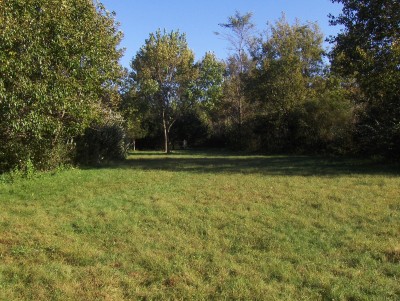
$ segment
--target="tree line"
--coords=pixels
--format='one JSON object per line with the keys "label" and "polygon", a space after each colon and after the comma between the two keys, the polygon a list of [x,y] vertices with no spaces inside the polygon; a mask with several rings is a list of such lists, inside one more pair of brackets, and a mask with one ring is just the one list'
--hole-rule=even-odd
{"label": "tree line", "polygon": [[284,15],[261,34],[257,33],[250,13],[236,13],[220,25],[218,34],[230,44],[231,54],[221,61],[210,51],[197,63],[184,34],[178,31],[158,31],[151,33],[132,60],[130,70],[123,70],[118,61],[124,52],[118,46],[122,38],[114,14],[107,11],[101,3],[88,0],[10,0],[0,4],[0,171],[23,167],[29,163],[40,169],[48,169],[64,163],[94,163],[109,159],[123,158],[129,147],[161,148],[168,152],[185,139],[191,146],[224,147],[268,153],[315,153],[360,154],[399,160],[400,150],[400,2],[393,0],[377,1],[333,0],[344,5],[341,15],[329,17],[332,25],[341,25],[345,28],[330,40],[333,49],[328,53],[323,47],[324,38],[316,23],[296,21],[290,25]]}

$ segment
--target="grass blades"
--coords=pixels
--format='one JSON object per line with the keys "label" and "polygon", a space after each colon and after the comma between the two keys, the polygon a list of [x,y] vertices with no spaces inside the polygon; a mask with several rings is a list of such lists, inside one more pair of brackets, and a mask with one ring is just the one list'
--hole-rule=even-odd
{"label": "grass blades", "polygon": [[400,300],[400,178],[397,168],[357,160],[316,157],[254,156],[215,152],[182,152],[169,156],[154,152],[141,152],[130,155],[128,161],[99,168],[73,169],[8,183],[0,183],[0,300],[293,300]]}

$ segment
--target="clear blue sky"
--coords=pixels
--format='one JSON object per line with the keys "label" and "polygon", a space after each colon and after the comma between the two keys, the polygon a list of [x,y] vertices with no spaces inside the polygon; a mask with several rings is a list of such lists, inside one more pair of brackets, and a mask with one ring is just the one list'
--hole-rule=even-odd
{"label": "clear blue sky", "polygon": [[117,20],[121,23],[120,29],[124,32],[124,39],[121,44],[126,50],[121,62],[123,66],[128,67],[131,60],[148,37],[151,32],[155,32],[159,28],[169,31],[176,30],[186,34],[189,47],[196,53],[196,59],[201,59],[207,51],[212,51],[221,59],[225,59],[229,52],[228,43],[214,34],[215,31],[220,31],[219,23],[225,23],[228,17],[234,14],[236,10],[242,13],[253,12],[253,20],[259,31],[266,30],[266,22],[273,22],[280,18],[283,11],[287,19],[291,23],[297,18],[302,22],[308,21],[317,22],[325,36],[335,35],[340,29],[328,25],[328,14],[338,15],[341,10],[341,6],[328,0],[143,0],[103,0],[102,2],[109,11],[115,11]]}

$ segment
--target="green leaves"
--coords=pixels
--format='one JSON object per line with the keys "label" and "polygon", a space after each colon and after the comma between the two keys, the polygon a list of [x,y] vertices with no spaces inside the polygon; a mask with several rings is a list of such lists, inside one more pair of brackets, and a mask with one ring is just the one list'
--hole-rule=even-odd
{"label": "green leaves", "polygon": [[216,106],[220,104],[222,96],[224,77],[225,65],[217,59],[213,53],[207,53],[204,57],[197,65],[199,71],[199,75],[196,81],[195,87],[196,91],[194,94],[196,95],[202,107],[206,109],[211,110]]}
{"label": "green leaves", "polygon": [[92,121],[102,115],[103,97],[113,92],[111,87],[117,83],[123,71],[118,62],[122,52],[117,49],[121,36],[111,15],[100,6],[96,8],[91,1],[85,0],[60,1],[50,0],[9,0],[0,6],[0,76],[0,125],[2,141],[6,141],[0,147],[5,155],[0,158],[6,165],[11,166],[20,160],[29,157],[34,164],[46,165],[46,160],[41,157],[47,152],[51,152],[55,145],[64,143],[81,134]]}
{"label": "green leaves", "polygon": [[132,77],[134,84],[133,88],[137,93],[138,97],[148,101],[153,114],[159,119],[164,129],[165,150],[168,151],[168,137],[170,129],[178,117],[189,107],[192,100],[188,95],[189,90],[197,75],[196,69],[194,67],[194,54],[188,47],[185,35],[178,32],[162,32],[160,30],[151,34],[132,61],[131,66],[133,70]]}
{"label": "green leaves", "polygon": [[342,25],[346,29],[330,40],[335,45],[331,54],[332,60],[332,67],[335,72],[343,76],[355,77],[361,90],[361,99],[364,109],[358,122],[356,135],[361,153],[378,154],[399,159],[400,147],[400,134],[398,127],[400,116],[400,53],[399,49],[400,33],[400,2],[396,0],[373,1],[367,0],[356,1],[352,0],[335,0],[343,5],[343,12],[337,17],[331,16],[331,25]]}
{"label": "green leaves", "polygon": [[297,105],[302,103],[309,97],[310,87],[315,77],[322,73],[322,57],[323,53],[322,44],[322,36],[316,24],[301,24],[297,21],[291,26],[284,17],[271,26],[267,40],[263,42],[262,46],[257,58],[259,67],[254,70],[255,80],[263,83],[258,87],[263,89],[254,95],[262,95],[260,100],[266,110],[276,110],[286,114]]}

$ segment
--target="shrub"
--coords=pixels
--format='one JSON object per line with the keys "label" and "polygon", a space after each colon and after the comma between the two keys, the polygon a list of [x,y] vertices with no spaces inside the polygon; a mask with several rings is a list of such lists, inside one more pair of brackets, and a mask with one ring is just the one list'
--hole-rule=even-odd
{"label": "shrub", "polygon": [[115,160],[120,160],[125,158],[127,151],[127,145],[125,137],[125,131],[122,126],[116,123],[101,125],[96,125],[86,129],[84,134],[77,139],[76,148],[76,162],[82,164],[98,164],[104,162]]}

